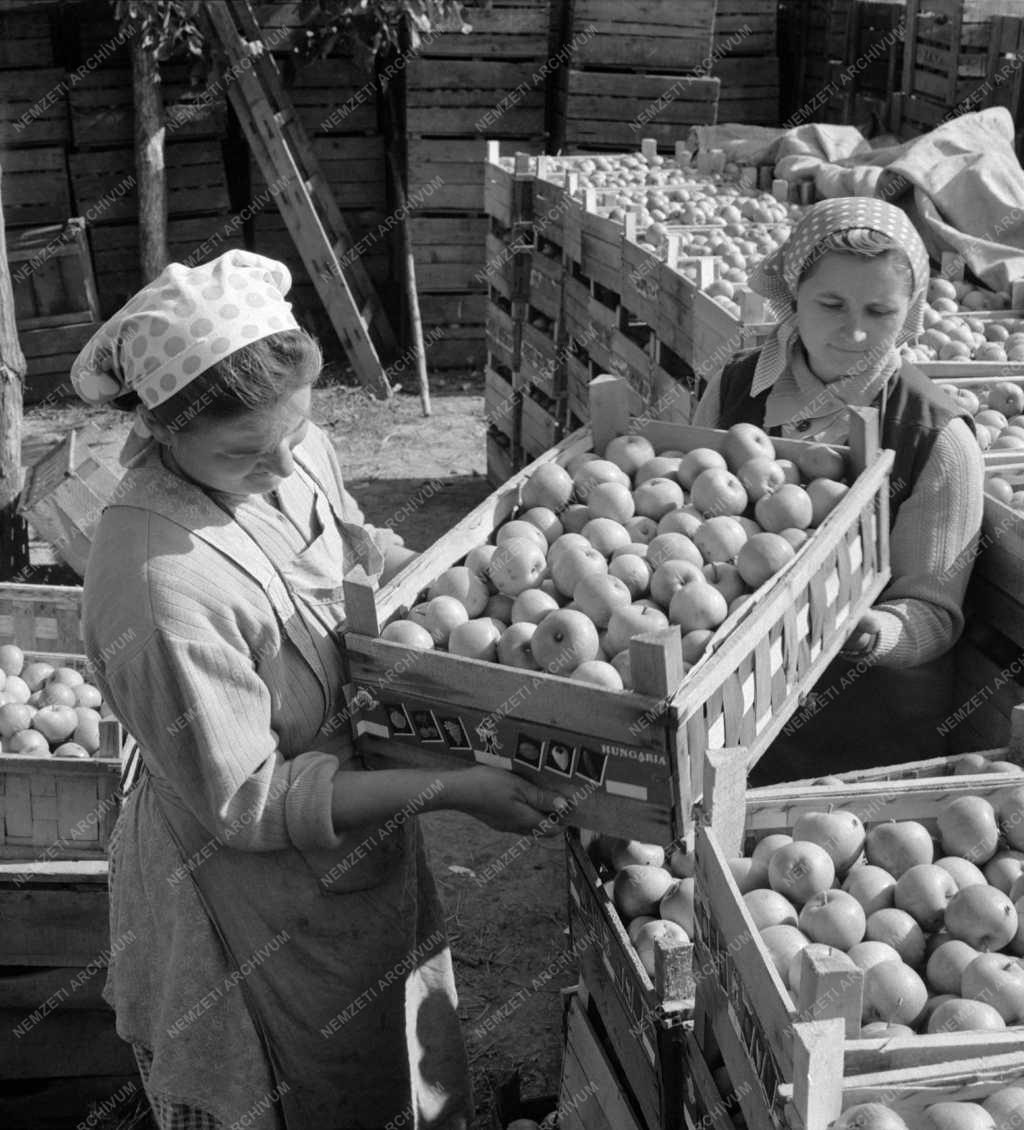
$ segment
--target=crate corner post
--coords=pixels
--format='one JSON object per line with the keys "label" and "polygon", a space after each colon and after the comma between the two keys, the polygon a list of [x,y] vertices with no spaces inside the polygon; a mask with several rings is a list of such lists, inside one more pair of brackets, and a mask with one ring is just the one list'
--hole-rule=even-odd
{"label": "crate corner post", "polygon": [[838,1019],[801,1022],[794,1025],[793,1065],[793,1100],[801,1125],[807,1128],[830,1126],[842,1113],[842,1088],[845,1030],[844,1020]]}
{"label": "crate corner post", "polygon": [[348,630],[375,637],[380,635],[380,627],[375,598],[375,586],[373,580],[361,566],[355,566],[345,577],[343,583],[346,612],[346,625]]}
{"label": "crate corner post", "polygon": [[625,433],[629,427],[631,391],[627,381],[611,374],[599,374],[591,380],[588,386],[592,435],[595,452],[602,453],[612,439]]}

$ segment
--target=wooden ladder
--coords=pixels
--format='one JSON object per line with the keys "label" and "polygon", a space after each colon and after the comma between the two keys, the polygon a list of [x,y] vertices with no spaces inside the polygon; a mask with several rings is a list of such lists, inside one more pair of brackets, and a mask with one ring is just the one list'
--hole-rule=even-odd
{"label": "wooden ladder", "polygon": [[[355,249],[356,243],[326,182],[310,140],[286,92],[274,58],[265,45],[249,0],[206,0],[207,22],[223,51],[228,66],[220,68],[219,78],[224,84],[269,188],[275,191],[278,208],[360,382],[385,399],[393,392],[378,355],[378,345],[387,355],[398,353],[394,332],[375,288]],[[377,343],[371,338],[371,326]]]}

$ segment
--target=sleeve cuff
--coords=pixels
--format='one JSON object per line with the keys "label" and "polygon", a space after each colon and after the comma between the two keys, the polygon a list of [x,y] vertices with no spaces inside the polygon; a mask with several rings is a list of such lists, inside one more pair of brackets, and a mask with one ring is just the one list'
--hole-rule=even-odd
{"label": "sleeve cuff", "polygon": [[863,658],[870,658],[877,666],[904,666],[899,657],[899,647],[903,632],[903,623],[900,617],[879,605],[873,607],[872,612],[877,619],[879,628],[874,647],[864,654]]}
{"label": "sleeve cuff", "polygon": [[292,775],[285,801],[287,827],[290,840],[301,851],[338,848],[347,839],[335,833],[332,814],[333,798],[333,780],[339,768],[338,757],[314,751],[302,754],[290,763]]}

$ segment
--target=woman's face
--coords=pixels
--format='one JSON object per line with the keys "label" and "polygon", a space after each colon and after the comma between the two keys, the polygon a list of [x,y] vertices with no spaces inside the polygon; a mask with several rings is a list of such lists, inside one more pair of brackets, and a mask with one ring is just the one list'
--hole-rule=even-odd
{"label": "woman's face", "polygon": [[908,314],[911,300],[905,266],[889,254],[870,259],[851,254],[827,252],[800,283],[797,292],[797,317],[799,332],[811,369],[819,379],[827,383],[873,370],[892,348]]}
{"label": "woman's face", "polygon": [[201,485],[219,492],[242,496],[269,493],[294,471],[293,449],[305,438],[310,421],[311,387],[307,386],[298,390],[274,407],[222,420],[197,418],[188,428],[176,432],[153,427],[154,434],[169,450],[181,471]]}

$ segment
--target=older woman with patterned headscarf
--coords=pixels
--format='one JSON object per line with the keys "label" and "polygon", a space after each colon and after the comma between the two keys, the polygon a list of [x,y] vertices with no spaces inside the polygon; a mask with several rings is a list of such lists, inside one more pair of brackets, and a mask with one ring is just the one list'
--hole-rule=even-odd
{"label": "older woman with patterned headscarf", "polygon": [[79,394],[90,403],[111,402],[136,412],[137,423],[122,458],[128,469],[95,535],[85,586],[85,640],[105,698],[139,743],[144,770],[125,800],[110,847],[112,953],[106,990],[121,1037],[132,1043],[158,1126],[202,1130],[243,1125],[256,1130],[401,1126],[465,1129],[471,1118],[471,1099],[444,922],[413,813],[434,809],[461,809],[505,830],[527,831],[563,802],[510,773],[482,766],[440,773],[400,769],[367,770],[351,745],[339,640],[345,622],[342,575],[355,564],[380,577],[409,555],[390,532],[368,526],[343,484],[333,446],[311,419],[311,389],[322,366],[318,345],[297,325],[285,296],[291,280],[283,264],[234,250],[203,267],[170,266],[101,328],[79,356],[71,374]]}
{"label": "older woman with patterned headscarf", "polygon": [[943,753],[945,741],[936,723],[948,714],[952,700],[951,649],[963,629],[962,606],[981,523],[983,466],[971,419],[896,351],[920,332],[929,270],[926,250],[911,222],[900,209],[876,199],[858,197],[822,201],[802,217],[786,244],[761,264],[750,280],[780,322],[764,347],[734,358],[709,385],[693,418],[696,425],[726,428],[740,422],[753,423],[775,436],[841,444],[848,438],[850,406],[873,406],[881,412],[881,446],[895,450],[890,497],[892,580],[875,606],[854,628],[843,652],[751,776],[756,784],[862,766],[892,763]]}

